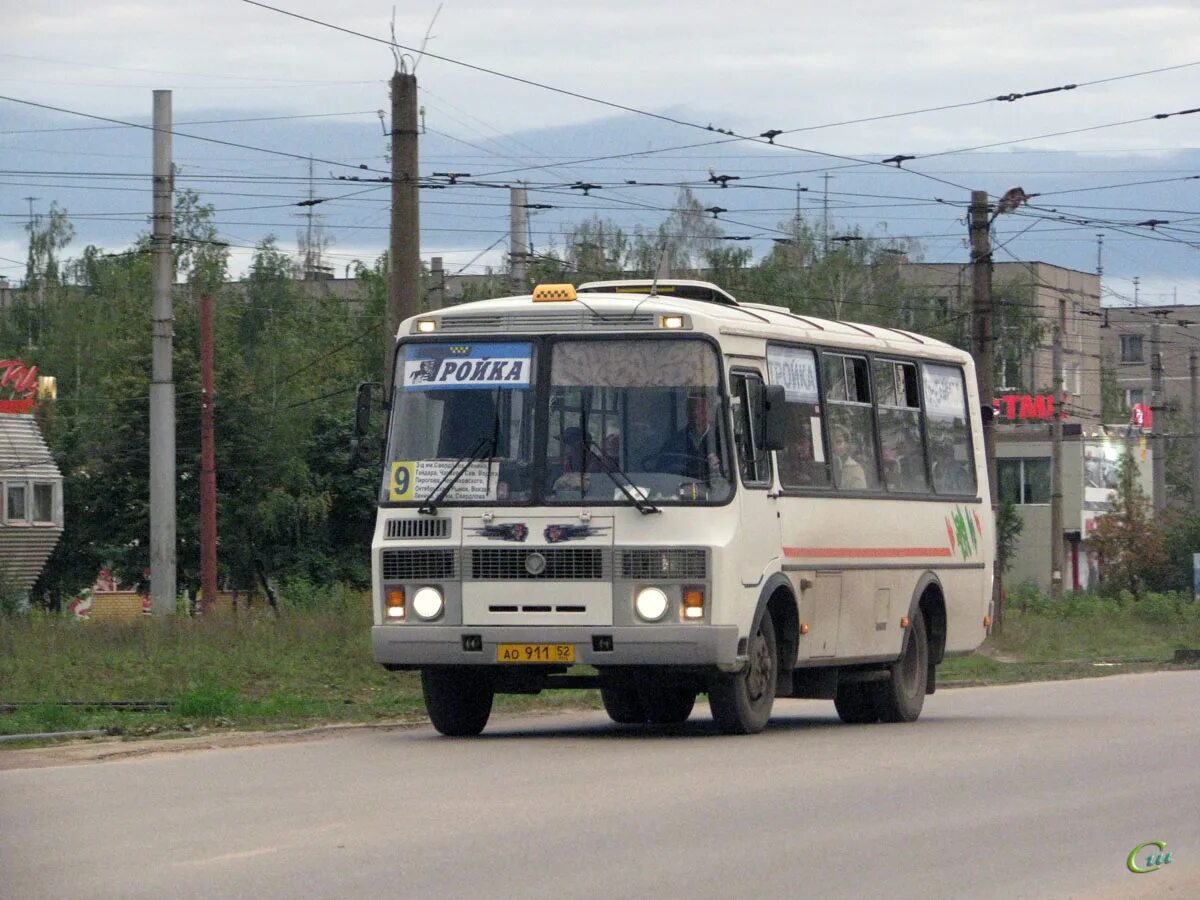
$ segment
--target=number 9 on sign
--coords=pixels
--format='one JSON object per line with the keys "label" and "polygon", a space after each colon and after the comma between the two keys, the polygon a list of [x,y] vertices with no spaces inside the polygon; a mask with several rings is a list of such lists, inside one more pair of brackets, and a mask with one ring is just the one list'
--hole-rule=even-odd
{"label": "number 9 on sign", "polygon": [[412,499],[414,475],[413,471],[415,464],[411,462],[392,462],[389,490],[389,501],[406,501]]}

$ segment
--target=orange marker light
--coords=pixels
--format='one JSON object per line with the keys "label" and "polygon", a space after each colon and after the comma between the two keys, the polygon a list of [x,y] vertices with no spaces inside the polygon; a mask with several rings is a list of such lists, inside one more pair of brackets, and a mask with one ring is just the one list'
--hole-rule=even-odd
{"label": "orange marker light", "polygon": [[809,631],[809,625],[806,623],[801,623],[799,627],[799,631],[801,635],[806,635]]}
{"label": "orange marker light", "polygon": [[388,618],[399,619],[405,617],[405,594],[403,589],[392,589],[387,592],[386,599],[386,614]]}
{"label": "orange marker light", "polygon": [[910,623],[910,620],[908,616],[902,616],[900,624],[901,628],[905,629],[909,627]]}
{"label": "orange marker light", "polygon": [[685,588],[683,594],[683,614],[685,619],[698,619],[703,618],[704,612],[704,592],[702,588]]}
{"label": "orange marker light", "polygon": [[983,625],[985,629],[990,627],[992,623],[992,619],[990,615],[985,615],[983,619]]}

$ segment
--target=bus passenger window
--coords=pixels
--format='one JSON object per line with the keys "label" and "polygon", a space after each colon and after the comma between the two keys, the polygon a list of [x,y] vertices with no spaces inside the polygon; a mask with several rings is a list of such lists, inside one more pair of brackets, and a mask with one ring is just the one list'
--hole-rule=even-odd
{"label": "bus passenger window", "polygon": [[833,452],[832,463],[835,486],[842,490],[879,490],[879,481],[867,360],[861,357],[823,354],[822,359],[827,404],[826,408]]}
{"label": "bus passenger window", "polygon": [[781,484],[786,488],[828,487],[830,483],[828,456],[825,450],[821,427],[821,415],[815,357],[813,351],[798,348],[772,345],[767,350],[769,382],[785,388],[785,447],[776,452]]}
{"label": "bus passenger window", "polygon": [[884,360],[874,360],[875,387],[878,406],[878,421],[883,463],[884,482],[889,491],[913,493],[929,491],[922,428],[917,373],[915,364]]}
{"label": "bus passenger window", "polygon": [[973,494],[977,488],[962,369],[945,365],[923,364],[922,370],[926,409],[926,427],[934,489],[938,494]]}

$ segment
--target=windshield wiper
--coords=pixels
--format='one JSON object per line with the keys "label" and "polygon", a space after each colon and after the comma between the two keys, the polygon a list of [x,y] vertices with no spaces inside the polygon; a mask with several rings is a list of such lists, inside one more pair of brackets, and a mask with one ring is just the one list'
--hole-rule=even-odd
{"label": "windshield wiper", "polygon": [[[582,437],[585,454],[585,461],[587,452],[592,451],[592,457],[598,462],[602,469],[643,515],[649,514],[660,513],[661,509],[649,502],[629,476],[621,469],[609,462],[601,450],[586,433]],[[586,465],[582,465],[581,469],[586,469]],[[616,476],[620,475],[620,481]]]}
{"label": "windshield wiper", "polygon": [[432,515],[436,514],[437,504],[441,502],[461,477],[477,461],[487,456],[489,462],[494,455],[496,444],[495,436],[481,438],[466,455],[458,458],[426,498],[418,510],[419,514]]}

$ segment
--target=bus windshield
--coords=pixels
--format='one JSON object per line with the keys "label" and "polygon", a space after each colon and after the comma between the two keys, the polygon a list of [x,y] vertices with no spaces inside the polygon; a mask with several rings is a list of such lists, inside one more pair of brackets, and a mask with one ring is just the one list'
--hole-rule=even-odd
{"label": "bus windshield", "polygon": [[545,475],[541,493],[546,503],[629,502],[619,483],[623,481],[648,501],[723,502],[732,491],[718,382],[718,362],[714,350],[702,340],[619,339],[558,341],[552,351]]}
{"label": "bus windshield", "polygon": [[[526,502],[531,498],[535,388],[534,344],[466,341],[450,343],[417,343],[404,346],[397,364],[394,403],[380,501],[422,503],[454,479],[444,501],[477,501]],[[460,473],[473,456],[476,461]]]}
{"label": "bus windshield", "polygon": [[[701,339],[625,339],[559,340],[551,345],[550,384],[538,384],[534,342],[493,342],[413,343],[403,347],[397,365],[394,404],[380,501],[421,504],[447,489],[438,503],[482,502],[513,505],[535,503],[600,504],[725,502],[732,491],[716,352]],[[535,449],[535,409],[549,413],[543,448]]]}

